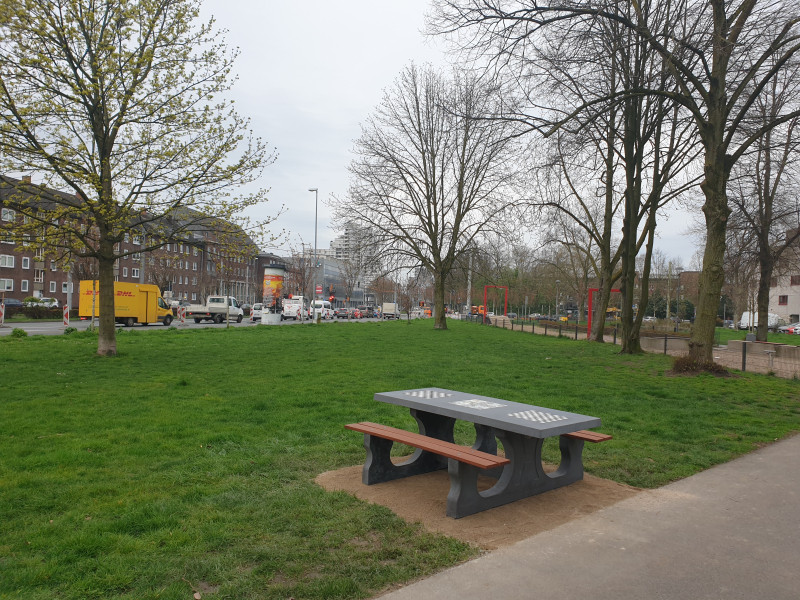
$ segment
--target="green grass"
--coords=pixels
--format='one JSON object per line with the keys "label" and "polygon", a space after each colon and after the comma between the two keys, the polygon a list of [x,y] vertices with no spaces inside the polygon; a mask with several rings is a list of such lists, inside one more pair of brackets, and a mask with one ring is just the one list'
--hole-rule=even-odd
{"label": "green grass", "polygon": [[[732,330],[728,328],[716,328],[716,336],[720,343],[724,345],[731,340],[744,340],[746,336],[749,332],[745,330]],[[792,345],[800,345],[800,335],[776,333],[768,333],[767,337],[767,341],[777,343]]]}
{"label": "green grass", "polygon": [[[361,437],[342,428],[348,422],[370,420],[412,429],[412,419],[405,409],[372,401],[374,392],[435,385],[597,416],[615,440],[585,448],[587,471],[634,486],[653,487],[681,478],[800,430],[799,382],[749,374],[729,378],[669,376],[670,360],[660,355],[620,356],[617,348],[449,321],[449,331],[433,331],[430,320],[202,330],[120,331],[118,358],[96,358],[96,338],[88,332],[56,337],[0,338],[0,579],[0,598],[52,599],[189,598],[196,589],[206,598],[367,598],[390,585],[421,577],[476,555],[476,549],[402,521],[386,509],[317,488],[312,479],[320,472],[364,461]],[[460,442],[470,443],[469,426],[459,426]],[[548,459],[556,460],[556,443],[546,443]]]}

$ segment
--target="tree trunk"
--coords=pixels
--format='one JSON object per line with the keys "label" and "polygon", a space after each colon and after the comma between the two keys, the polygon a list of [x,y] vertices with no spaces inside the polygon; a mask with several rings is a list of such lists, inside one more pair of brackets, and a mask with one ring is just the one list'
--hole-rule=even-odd
{"label": "tree trunk", "polygon": [[445,309],[444,310],[445,302],[445,279],[440,273],[436,273],[434,277],[434,329],[446,330],[447,328]]}
{"label": "tree trunk", "polygon": [[757,303],[758,325],[756,332],[756,337],[757,341],[767,341],[767,337],[769,328],[769,303],[770,285],[772,276],[773,268],[772,262],[767,255],[769,250],[765,251],[760,251],[760,276],[757,294]]}
{"label": "tree trunk", "polygon": [[[604,333],[607,310],[610,300],[610,291],[612,287],[612,275],[606,271],[605,264],[602,264],[601,270],[599,290],[599,294],[593,298],[593,330],[591,333],[591,339],[600,343],[604,343]],[[606,262],[604,257],[603,263]]]}
{"label": "tree trunk", "polygon": [[713,157],[706,157],[706,179],[701,186],[706,198],[703,208],[706,222],[706,241],[703,259],[703,268],[699,280],[700,291],[697,307],[697,313],[689,345],[689,354],[692,359],[701,363],[713,362],[713,346],[720,295],[724,281],[724,268],[723,264],[726,245],[727,220],[730,213],[725,189],[726,179],[721,171],[725,158],[723,157],[714,164]]}
{"label": "tree trunk", "polygon": [[[99,281],[99,330],[97,354],[101,356],[116,356],[117,352],[115,322],[114,266],[113,251],[113,243],[104,240],[101,244],[101,251],[102,257],[98,259]],[[103,246],[110,246],[107,250]],[[112,255],[112,258],[105,258]]]}

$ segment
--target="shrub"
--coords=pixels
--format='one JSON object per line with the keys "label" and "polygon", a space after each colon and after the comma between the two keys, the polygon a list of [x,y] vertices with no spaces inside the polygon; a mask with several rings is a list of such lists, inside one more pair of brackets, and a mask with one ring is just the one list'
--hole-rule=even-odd
{"label": "shrub", "polygon": [[14,328],[11,333],[11,336],[17,338],[23,338],[28,336],[28,334],[24,329],[18,328]]}
{"label": "shrub", "polygon": [[63,333],[65,334],[63,335],[68,335],[77,332],[77,329],[73,327],[66,327]]}

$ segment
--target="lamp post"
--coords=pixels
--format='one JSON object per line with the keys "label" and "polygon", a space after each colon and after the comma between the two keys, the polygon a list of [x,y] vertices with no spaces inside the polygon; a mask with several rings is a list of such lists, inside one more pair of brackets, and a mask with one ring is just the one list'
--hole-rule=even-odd
{"label": "lamp post", "polygon": [[560,320],[559,319],[559,290],[560,280],[556,280],[556,300],[555,311],[556,321]]}
{"label": "lamp post", "polygon": [[315,220],[314,253],[313,275],[312,278],[313,291],[312,298],[313,314],[312,321],[317,322],[316,297],[316,287],[317,283],[316,279],[317,273],[316,274],[317,264],[317,231],[318,209],[318,188],[309,188],[309,191],[315,193]]}

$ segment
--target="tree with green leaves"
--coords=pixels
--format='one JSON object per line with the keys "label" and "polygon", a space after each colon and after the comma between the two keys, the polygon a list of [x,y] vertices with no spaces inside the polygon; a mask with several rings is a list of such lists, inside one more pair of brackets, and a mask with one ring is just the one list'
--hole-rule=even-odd
{"label": "tree with green leaves", "polygon": [[[172,240],[188,241],[212,231],[216,242],[234,252],[245,236],[261,234],[271,218],[256,224],[242,216],[245,209],[265,200],[265,191],[233,196],[234,187],[254,181],[276,156],[249,129],[249,121],[237,114],[225,96],[232,84],[232,65],[237,53],[229,50],[211,22],[199,23],[200,0],[7,0],[0,9],[0,173],[35,173],[46,185],[19,184],[13,207],[22,216],[13,234],[56,254],[65,261],[86,258],[96,261],[100,287],[100,332],[98,346],[99,355],[116,355],[113,282],[115,261],[125,255],[121,243],[126,235],[141,235],[144,243],[136,251],[148,252]],[[49,187],[69,193],[44,193]]]}

